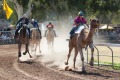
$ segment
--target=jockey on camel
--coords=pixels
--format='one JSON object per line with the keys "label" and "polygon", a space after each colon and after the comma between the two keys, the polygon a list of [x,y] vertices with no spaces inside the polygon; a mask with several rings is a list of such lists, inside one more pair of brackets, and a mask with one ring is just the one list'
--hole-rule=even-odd
{"label": "jockey on camel", "polygon": [[34,18],[33,20],[32,18],[31,23],[35,29],[36,27],[39,32],[40,34],[40,39],[42,39],[41,33],[41,29],[40,31],[38,23]]}
{"label": "jockey on camel", "polygon": [[[52,22],[48,22],[50,23],[45,27],[48,28],[52,28],[53,29],[55,37],[57,37],[55,30],[53,28],[54,28],[54,24],[53,26]],[[45,38],[46,36],[47,29],[45,32]]]}
{"label": "jockey on camel", "polygon": [[78,15],[74,20],[73,28],[72,29],[69,34],[70,34],[70,39],[72,39],[72,38],[75,34],[79,34],[83,28],[87,27],[86,23],[87,23],[86,19],[84,18],[84,14],[81,10],[78,14]]}
{"label": "jockey on camel", "polygon": [[[16,29],[14,38],[16,38],[17,40],[18,36],[18,32],[23,25],[26,24],[26,27],[29,23],[29,21],[26,14],[25,13],[22,17],[22,18],[19,19],[16,25],[17,29]],[[29,35],[29,40],[30,38],[30,28],[27,27],[27,28]]]}

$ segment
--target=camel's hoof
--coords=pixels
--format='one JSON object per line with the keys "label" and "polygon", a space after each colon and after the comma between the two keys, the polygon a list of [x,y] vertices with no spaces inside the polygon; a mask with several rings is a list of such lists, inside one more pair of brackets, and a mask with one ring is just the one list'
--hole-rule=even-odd
{"label": "camel's hoof", "polygon": [[23,55],[26,55],[26,52],[24,52]]}
{"label": "camel's hoof", "polygon": [[81,73],[85,74],[86,72],[86,70],[82,70]]}
{"label": "camel's hoof", "polygon": [[91,62],[89,62],[90,66],[94,66],[93,62],[89,61]]}
{"label": "camel's hoof", "polygon": [[69,70],[69,66],[66,66],[65,69],[65,71],[68,71]]}
{"label": "camel's hoof", "polygon": [[19,53],[18,58],[21,57],[21,53],[20,55]]}
{"label": "camel's hoof", "polygon": [[21,52],[18,52],[18,58],[21,57]]}
{"label": "camel's hoof", "polygon": [[65,65],[68,65],[68,62],[65,62]]}
{"label": "camel's hoof", "polygon": [[72,71],[74,69],[70,68],[69,67],[68,71]]}
{"label": "camel's hoof", "polygon": [[29,57],[32,58],[32,56]]}

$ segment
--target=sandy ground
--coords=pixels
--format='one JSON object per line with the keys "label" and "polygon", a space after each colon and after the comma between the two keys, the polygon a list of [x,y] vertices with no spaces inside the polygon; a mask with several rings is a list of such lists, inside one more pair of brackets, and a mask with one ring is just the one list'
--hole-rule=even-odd
{"label": "sandy ground", "polygon": [[[78,55],[76,64],[77,70],[70,71],[66,71],[64,70],[66,66],[64,64],[65,60],[66,61],[68,50],[68,42],[65,41],[65,38],[59,38],[59,37],[55,39],[55,43],[53,49],[48,49],[45,38],[42,39],[41,44],[41,49],[42,53],[38,53],[38,50],[36,53],[30,51],[33,57],[31,60],[28,55],[21,55],[23,56],[19,59],[22,61],[26,61],[25,62],[19,63],[17,61],[17,45],[0,45],[0,80],[120,80],[120,71],[107,68],[108,67],[98,67],[96,66],[92,67],[86,64],[86,69],[87,73],[83,74],[81,72],[81,64],[80,55]],[[100,51],[100,53],[105,54],[111,54],[109,50],[106,49],[108,48],[99,47]],[[116,47],[113,48],[115,55],[119,55],[120,49]],[[73,58],[74,54],[72,54],[69,63],[69,67],[72,67],[73,63]],[[110,58],[103,57],[99,59],[102,61],[104,59],[108,62]],[[120,62],[120,59],[117,59],[116,62]],[[23,50],[22,53],[24,51],[24,47],[23,46]],[[96,50],[95,53],[96,55]]]}

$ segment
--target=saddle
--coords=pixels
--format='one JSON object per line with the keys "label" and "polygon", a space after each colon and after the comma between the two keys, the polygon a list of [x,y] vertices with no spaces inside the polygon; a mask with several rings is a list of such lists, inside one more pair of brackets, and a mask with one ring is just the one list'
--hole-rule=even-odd
{"label": "saddle", "polygon": [[80,33],[84,28],[88,28],[87,25],[83,24],[85,25],[79,25],[78,27],[75,31],[76,34],[80,34]]}

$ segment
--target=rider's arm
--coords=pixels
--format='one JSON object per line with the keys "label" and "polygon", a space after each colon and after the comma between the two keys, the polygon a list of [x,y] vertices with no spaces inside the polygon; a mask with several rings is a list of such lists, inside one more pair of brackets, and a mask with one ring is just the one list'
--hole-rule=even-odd
{"label": "rider's arm", "polygon": [[76,26],[80,24],[80,20],[78,15],[74,20],[74,24],[72,25]]}
{"label": "rider's arm", "polygon": [[53,29],[54,27],[54,25],[50,25],[52,26]]}
{"label": "rider's arm", "polygon": [[38,27],[39,28],[38,22],[36,21],[35,23],[37,28]]}
{"label": "rider's arm", "polygon": [[86,20],[83,16],[82,21],[82,23],[85,24],[88,22]]}
{"label": "rider's arm", "polygon": [[17,23],[16,25],[20,22],[21,22],[23,18],[20,18]]}
{"label": "rider's arm", "polygon": [[26,20],[25,24],[27,24],[28,26],[29,22],[28,18],[24,19]]}
{"label": "rider's arm", "polygon": [[48,28],[48,25],[45,27]]}

